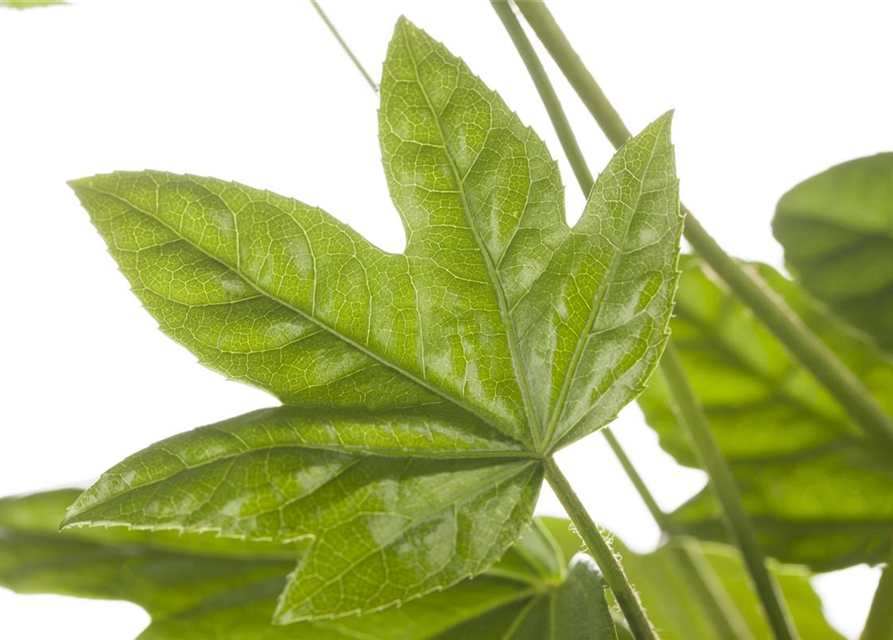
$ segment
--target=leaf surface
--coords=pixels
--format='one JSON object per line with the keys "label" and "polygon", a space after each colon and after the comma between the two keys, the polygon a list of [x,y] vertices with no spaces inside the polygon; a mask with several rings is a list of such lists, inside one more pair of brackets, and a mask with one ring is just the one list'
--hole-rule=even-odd
{"label": "leaf surface", "polygon": [[[889,552],[893,522],[893,464],[886,450],[865,440],[841,406],[806,372],[795,363],[773,336],[741,305],[697,259],[688,258],[681,282],[672,329],[684,368],[695,393],[706,410],[712,430],[732,469],[767,553],[785,562],[807,564],[818,570],[829,570],[863,562],[880,562]],[[822,310],[794,284],[766,265],[751,265],[767,283],[864,383],[884,408],[893,411],[893,360]],[[639,401],[649,424],[658,432],[662,446],[684,465],[699,466],[684,431],[678,428],[663,381],[657,375]],[[679,531],[713,539],[726,539],[719,509],[706,489],[672,516]]]}
{"label": "leaf surface", "polygon": [[[588,616],[603,622],[611,621],[599,576],[585,560],[575,559],[570,566],[548,530],[537,520],[493,567],[480,577],[395,608],[361,617],[273,626],[269,623],[292,562],[267,558],[266,550],[240,541],[222,541],[207,534],[186,534],[174,537],[158,531],[76,529],[58,533],[54,525],[77,490],[65,490],[0,501],[0,584],[21,592],[47,592],[86,597],[126,599],[143,606],[154,619],[139,640],[358,640],[424,640],[514,638],[547,639],[553,627],[561,628],[560,615],[576,621]],[[565,640],[613,640],[613,625],[587,629],[554,636]],[[196,540],[210,545],[194,545]]]}
{"label": "leaf surface", "polygon": [[620,148],[592,190],[581,219],[572,230],[566,222],[560,176],[544,144],[464,63],[403,18],[398,23],[384,64],[379,115],[383,167],[394,204],[404,223],[407,243],[403,254],[385,253],[325,212],[292,199],[218,180],[150,171],[95,176],[70,183],[137,295],[164,331],[196,353],[202,362],[226,375],[268,390],[291,407],[242,417],[164,441],[130,458],[111,470],[72,507],[65,524],[218,532],[226,537],[277,542],[312,539],[314,544],[288,582],[276,613],[279,623],[373,611],[440,589],[483,571],[505,551],[529,520],[542,478],[541,458],[604,425],[640,391],[664,347],[673,298],[681,223],[668,113]]}
{"label": "leaf surface", "polygon": [[411,412],[404,416],[389,414],[380,421],[364,412],[352,418],[340,414],[328,420],[315,414],[305,418],[301,409],[286,407],[256,412],[163,440],[112,468],[73,504],[64,524],[123,525],[139,529],[213,531],[226,537],[287,543],[304,538],[314,541],[283,593],[276,620],[286,623],[314,617],[366,612],[415,597],[480,573],[501,556],[529,521],[542,479],[540,462],[526,457],[494,455],[452,459],[432,459],[411,448],[419,440],[424,453],[431,442],[408,438],[396,449],[401,432],[421,433],[410,421],[434,422],[433,440],[439,427],[436,416]]}
{"label": "leaf surface", "polygon": [[831,168],[798,184],[780,199],[773,222],[774,235],[785,249],[785,258],[796,278],[808,292],[825,303],[836,313],[854,326],[868,333],[887,351],[893,353],[893,153],[883,153],[850,161]]}

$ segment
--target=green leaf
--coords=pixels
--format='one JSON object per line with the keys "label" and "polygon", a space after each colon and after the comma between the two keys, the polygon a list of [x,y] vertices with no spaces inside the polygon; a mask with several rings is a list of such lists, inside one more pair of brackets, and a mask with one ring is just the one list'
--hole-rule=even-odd
{"label": "green leaf", "polygon": [[49,492],[18,498],[0,498],[0,585],[21,593],[52,593],[104,599],[127,599],[160,616],[196,606],[210,597],[224,593],[247,583],[278,578],[293,568],[301,550],[282,546],[277,549],[220,539],[208,534],[187,534],[172,536],[164,532],[148,533],[123,530],[80,530],[59,534],[58,523],[67,506],[81,491],[72,489]]}
{"label": "green leaf", "polygon": [[831,168],[797,185],[780,199],[773,223],[774,235],[784,247],[786,260],[795,276],[805,289],[854,326],[868,333],[887,351],[893,352],[893,153],[884,153],[850,161]]}
{"label": "green leaf", "polygon": [[420,30],[401,18],[389,48],[381,84],[380,135],[385,176],[408,237],[404,253],[387,254],[323,211],[294,200],[224,181],[148,171],[97,176],[70,183],[136,293],[164,331],[196,353],[202,362],[232,378],[262,387],[299,410],[285,409],[244,416],[151,446],[110,471],[72,507],[65,524],[219,532],[222,536],[285,542],[312,538],[313,546],[289,580],[275,616],[282,623],[379,610],[478,574],[502,554],[529,520],[542,478],[542,457],[601,427],[639,393],[665,344],[673,297],[681,222],[668,113],[621,147],[593,188],[580,222],[572,229],[566,224],[559,173],[543,142],[458,59]]}
{"label": "green leaf", "polygon": [[[366,616],[328,621],[304,622],[284,627],[269,624],[292,563],[267,559],[267,549],[226,540],[223,547],[207,534],[186,534],[172,538],[164,532],[77,529],[58,533],[54,529],[65,505],[78,491],[67,490],[0,500],[0,584],[21,592],[47,592],[88,597],[126,599],[143,606],[154,619],[139,640],[355,640],[360,637],[369,640],[487,640],[498,637],[541,639],[551,637],[567,640],[614,640],[602,581],[588,560],[576,558],[566,570],[566,559],[546,528],[537,520],[503,558],[482,576],[391,609]],[[588,618],[601,625],[577,630],[566,626]],[[208,542],[211,546],[195,545],[194,541]],[[552,628],[563,631],[550,637]]]}
{"label": "green leaf", "polygon": [[[754,640],[772,637],[760,604],[750,585],[748,574],[736,549],[726,545],[708,542],[703,543],[687,538],[675,538],[652,553],[638,554],[631,551],[619,539],[613,538],[614,551],[621,556],[626,574],[637,589],[650,618],[658,630],[662,640],[691,640],[697,638],[721,638],[725,640],[736,640],[729,633],[729,623],[737,631],[737,640]],[[841,635],[832,629],[823,615],[821,602],[809,583],[810,573],[804,568],[771,563],[771,571],[781,588],[801,636],[813,640],[843,640]],[[722,613],[731,620],[721,627],[707,615],[691,577],[692,565],[710,587]],[[542,518],[543,524],[553,535],[565,554],[573,553],[581,544],[578,536],[570,530],[566,519]]]}
{"label": "green leaf", "polygon": [[[817,570],[830,570],[864,562],[879,562],[889,553],[893,523],[893,462],[885,450],[863,439],[856,425],[817,381],[795,363],[773,336],[729,293],[707,267],[690,257],[682,276],[672,328],[686,374],[707,413],[712,431],[730,464],[767,554],[786,562],[807,564]],[[893,410],[893,360],[827,314],[792,283],[766,265],[751,265],[768,284],[862,381],[888,411]],[[697,460],[669,405],[667,391],[658,378],[638,400],[649,424],[659,433],[661,445],[682,464],[697,467]],[[706,489],[671,516],[677,530],[710,539],[727,539],[718,508]]]}
{"label": "green leaf", "polygon": [[[255,412],[161,441],[111,469],[73,504],[63,525],[86,524],[156,530],[213,531],[227,537],[278,542],[312,539],[313,543],[283,593],[276,616],[281,623],[354,612],[361,613],[396,604],[478,574],[500,557],[530,520],[543,475],[539,462],[515,451],[490,450],[470,438],[450,440],[449,417],[441,412],[402,411],[383,414],[311,413],[291,406]],[[460,447],[478,445],[466,456]],[[419,436],[429,432],[430,441]]]}

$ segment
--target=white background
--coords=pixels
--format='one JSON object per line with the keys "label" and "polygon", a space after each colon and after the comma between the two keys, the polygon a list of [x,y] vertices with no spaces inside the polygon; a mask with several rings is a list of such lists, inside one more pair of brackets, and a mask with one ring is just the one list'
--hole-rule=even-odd
{"label": "white background", "polygon": [[[388,250],[400,250],[404,237],[383,180],[376,130],[377,100],[305,1],[143,1],[93,2],[19,12],[0,8],[0,186],[3,364],[0,372],[3,406],[0,448],[0,495],[86,483],[127,454],[179,431],[275,403],[260,391],[229,382],[196,364],[192,355],[163,336],[133,296],[64,181],[101,172],[153,168],[233,179],[321,206]],[[892,3],[639,2],[553,2],[553,12],[634,133],[668,108],[676,108],[674,134],[684,200],[731,253],[781,266],[781,254],[768,225],[778,197],[796,182],[845,159],[893,149],[893,88],[889,74]],[[572,217],[583,203],[535,91],[492,9],[482,0],[463,2],[326,2],[324,7],[376,79],[396,17],[403,13],[453,50],[535,128],[560,158]],[[0,589],[0,637],[14,639],[127,640],[144,626],[148,618],[133,605],[14,594]],[[558,456],[594,517],[640,551],[654,547],[658,530],[597,434]],[[625,411],[615,429],[665,509],[678,505],[703,485],[701,473],[679,468],[663,454],[635,408]],[[877,577],[873,569],[857,568],[816,580],[831,620],[851,637],[859,633]],[[562,80],[557,84],[593,169],[606,165],[612,150]],[[560,514],[556,499],[546,491],[538,510]]]}

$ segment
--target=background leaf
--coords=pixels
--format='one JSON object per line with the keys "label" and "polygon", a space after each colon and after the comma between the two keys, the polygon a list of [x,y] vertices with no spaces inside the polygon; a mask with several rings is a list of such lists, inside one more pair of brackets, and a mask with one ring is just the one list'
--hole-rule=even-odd
{"label": "background leaf", "polygon": [[139,640],[355,640],[360,637],[372,640],[446,640],[450,638],[489,640],[514,630],[512,637],[542,640],[555,628],[590,616],[599,625],[569,629],[557,637],[566,640],[612,640],[614,636],[600,578],[588,560],[576,559],[570,566],[548,530],[536,520],[515,545],[483,576],[391,609],[361,617],[273,626],[269,623],[292,562],[267,558],[276,549],[202,535],[188,534],[171,536],[164,532],[80,529],[58,533],[55,526],[66,504],[79,491],[65,490],[0,500],[0,584],[21,592],[46,592],[87,597],[127,599],[143,606],[154,620]]}
{"label": "background leaf", "polygon": [[[693,587],[685,554],[692,554],[702,575],[728,604],[727,614],[742,625],[740,640],[758,640],[772,636],[757,598],[750,585],[750,579],[736,549],[723,544],[699,541],[684,537],[671,540],[652,553],[634,554],[616,536],[613,540],[614,551],[620,555],[628,578],[637,589],[650,618],[663,640],[691,640],[697,638],[727,638],[723,629],[718,628],[705,613]],[[771,563],[771,571],[781,588],[802,637],[812,640],[842,640],[842,636],[832,629],[824,617],[821,602],[809,583],[810,573],[804,568]],[[547,527],[566,554],[571,554],[580,548],[580,539],[571,529],[567,520],[556,518],[542,518],[543,525]]]}
{"label": "background leaf", "polygon": [[[696,258],[686,258],[672,328],[686,374],[707,413],[713,433],[731,465],[748,510],[754,520],[767,553],[785,562],[808,564],[817,570],[829,570],[863,562],[879,562],[889,552],[893,523],[893,465],[886,449],[866,440],[835,400],[807,373],[788,357],[784,349]],[[893,403],[893,360],[824,312],[794,285],[766,265],[751,265],[767,283],[842,360],[855,373],[888,411]],[[639,401],[649,424],[659,433],[661,445],[683,465],[697,466],[696,458],[668,403],[667,390],[657,376]],[[726,539],[717,504],[706,489],[671,516],[677,530],[712,539]]]}
{"label": "background leaf", "polygon": [[868,333],[887,351],[893,352],[893,153],[883,153],[850,161],[831,168],[798,184],[779,200],[773,224],[774,235],[784,247],[786,260],[797,280],[813,295],[850,323]]}

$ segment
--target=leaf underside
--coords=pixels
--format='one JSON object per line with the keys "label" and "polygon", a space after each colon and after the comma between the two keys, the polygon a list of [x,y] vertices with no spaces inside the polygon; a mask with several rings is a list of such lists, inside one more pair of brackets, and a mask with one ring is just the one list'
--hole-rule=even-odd
{"label": "leaf underside", "polygon": [[286,583],[275,614],[278,624],[375,611],[453,584],[481,572],[498,559],[529,522],[542,479],[541,458],[606,424],[640,392],[664,348],[678,273],[676,267],[681,224],[668,113],[623,146],[600,175],[577,225],[567,226],[558,169],[541,140],[457,58],[423,32],[401,18],[390,45],[381,82],[380,137],[385,175],[408,238],[403,254],[385,253],[317,207],[231,182],[150,171],[95,176],[70,183],[133,289],[164,332],[194,352],[210,368],[274,394],[287,407],[249,414],[158,443],[112,468],[69,509],[65,524],[215,532],[224,537],[285,543],[306,540],[312,545]]}
{"label": "leaf underside", "polygon": [[893,153],[882,154],[853,160],[834,167],[797,185],[780,199],[773,223],[773,233],[785,250],[785,258],[796,278],[808,292],[825,303],[843,319],[867,333],[883,348],[893,354]]}
{"label": "leaf underside", "polygon": [[[482,576],[391,609],[361,617],[273,626],[270,622],[278,596],[294,563],[306,550],[292,550],[292,561],[276,555],[279,550],[216,538],[209,534],[168,535],[164,532],[138,532],[121,529],[79,529],[58,533],[54,527],[65,507],[79,491],[65,490],[0,501],[0,584],[23,593],[49,592],[86,597],[124,599],[140,604],[152,617],[152,623],[140,636],[140,640],[357,640],[490,640],[494,638],[584,640],[611,640],[616,639],[600,576],[586,559],[577,558],[566,568],[567,560],[546,527],[538,521],[525,530],[518,542]],[[591,628],[565,631],[565,622],[589,618],[598,623]]]}
{"label": "leaf underside", "polygon": [[[817,570],[832,570],[864,562],[876,563],[888,557],[893,526],[893,459],[883,448],[865,440],[845,411],[814,378],[789,357],[780,343],[723,287],[709,269],[693,257],[685,259],[672,328],[687,377],[706,412],[712,430],[731,465],[748,510],[757,527],[766,553],[783,561],[808,565]],[[852,370],[888,411],[893,411],[893,359],[828,315],[796,286],[766,265],[749,265]],[[661,445],[683,465],[698,466],[697,460],[673,413],[664,383],[656,377],[638,401],[650,425],[659,433]],[[678,531],[712,539],[727,539],[720,510],[707,489],[676,511],[671,518]]]}

